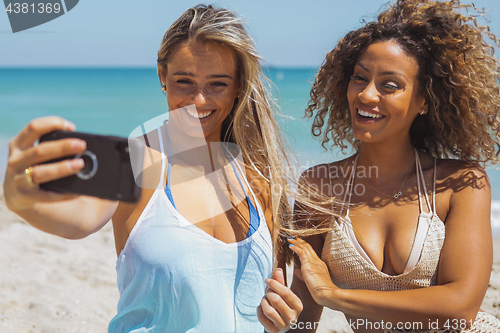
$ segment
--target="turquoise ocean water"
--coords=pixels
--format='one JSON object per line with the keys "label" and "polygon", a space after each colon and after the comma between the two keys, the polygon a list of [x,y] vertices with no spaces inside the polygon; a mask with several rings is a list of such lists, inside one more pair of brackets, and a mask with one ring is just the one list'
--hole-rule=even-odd
{"label": "turquoise ocean water", "polygon": [[[100,134],[127,136],[139,125],[159,115],[167,112],[167,102],[161,91],[155,68],[149,69],[85,69],[0,69],[0,181],[3,181],[8,150],[8,142],[32,118],[50,115],[58,115],[75,123],[78,131],[90,132]],[[268,68],[267,74],[274,84],[273,94],[279,103],[282,115],[277,118],[298,158],[303,169],[318,163],[340,159],[344,156],[337,151],[325,152],[321,147],[319,141],[313,138],[310,132],[311,121],[303,118],[305,108],[309,99],[309,91],[317,69],[302,69]],[[488,172],[492,185],[492,224],[496,236],[500,236],[500,170],[489,168]]]}

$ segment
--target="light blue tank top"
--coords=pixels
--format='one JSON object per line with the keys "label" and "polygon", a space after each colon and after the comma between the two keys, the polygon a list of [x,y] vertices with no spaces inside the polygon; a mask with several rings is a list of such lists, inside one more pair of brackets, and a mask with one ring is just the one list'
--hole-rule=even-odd
{"label": "light blue tank top", "polygon": [[[242,177],[255,203],[259,218],[256,230],[240,242],[227,244],[209,235],[182,217],[167,196],[165,189],[160,188],[155,191],[130,234],[124,248],[118,257],[117,266],[118,288],[120,292],[117,315],[109,323],[109,333],[196,332],[256,332],[263,333],[264,329],[257,317],[257,308],[265,292],[265,279],[270,277],[272,269],[272,241],[262,210],[245,177]],[[234,169],[237,174],[243,175],[241,167],[235,162]],[[165,162],[162,166],[162,178],[164,174]],[[163,141],[159,129],[160,145]]]}

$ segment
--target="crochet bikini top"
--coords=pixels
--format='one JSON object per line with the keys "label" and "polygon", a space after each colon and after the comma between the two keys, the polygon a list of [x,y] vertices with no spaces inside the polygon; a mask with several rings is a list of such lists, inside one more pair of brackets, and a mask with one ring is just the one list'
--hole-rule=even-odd
{"label": "crochet bikini top", "polygon": [[[416,173],[420,214],[412,248],[404,272],[398,275],[389,275],[378,270],[356,239],[349,216],[349,206],[353,190],[357,163],[357,156],[354,162],[343,201],[347,209],[344,219],[333,219],[331,225],[332,230],[327,234],[322,253],[322,258],[328,266],[332,280],[338,287],[346,289],[361,289],[385,291],[412,289],[435,285],[437,281],[437,272],[440,255],[445,236],[445,225],[436,214],[435,199],[436,160],[434,160],[433,188],[432,197],[432,210],[418,154],[415,149]],[[428,213],[424,210],[422,202],[424,200]]]}

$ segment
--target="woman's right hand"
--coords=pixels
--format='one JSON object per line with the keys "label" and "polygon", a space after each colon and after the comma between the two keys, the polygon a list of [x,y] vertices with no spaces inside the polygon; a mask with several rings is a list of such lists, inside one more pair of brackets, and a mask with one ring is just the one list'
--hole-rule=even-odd
{"label": "woman's right hand", "polygon": [[285,284],[285,276],[282,268],[278,268],[271,279],[266,279],[266,284],[269,286],[266,289],[266,294],[263,298],[257,310],[257,316],[264,327],[266,332],[284,332],[288,331],[303,310],[303,305],[299,297],[292,292]]}
{"label": "woman's right hand", "polygon": [[[35,145],[36,141],[43,135],[58,130],[75,131],[75,125],[59,117],[52,116],[34,119],[25,127],[19,133],[9,144],[9,150],[8,163],[4,183],[4,196],[8,208],[17,213],[31,209],[38,202],[52,202],[68,200],[75,197],[75,195],[62,194],[41,190],[38,184],[65,177],[75,174],[84,166],[83,159],[69,159],[54,163],[44,164],[39,163],[66,156],[78,154],[85,151],[86,147],[85,141],[73,138],[40,143]],[[31,179],[26,172],[31,166]]]}

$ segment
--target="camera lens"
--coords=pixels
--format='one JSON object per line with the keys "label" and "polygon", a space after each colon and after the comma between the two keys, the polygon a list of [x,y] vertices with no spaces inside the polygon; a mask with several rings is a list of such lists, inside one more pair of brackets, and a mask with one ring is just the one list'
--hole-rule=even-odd
{"label": "camera lens", "polygon": [[75,175],[79,178],[83,180],[87,180],[92,178],[96,174],[98,167],[98,161],[96,155],[90,151],[88,151],[88,150],[84,152],[75,156],[75,159],[80,158],[82,158],[84,162],[84,167]]}

